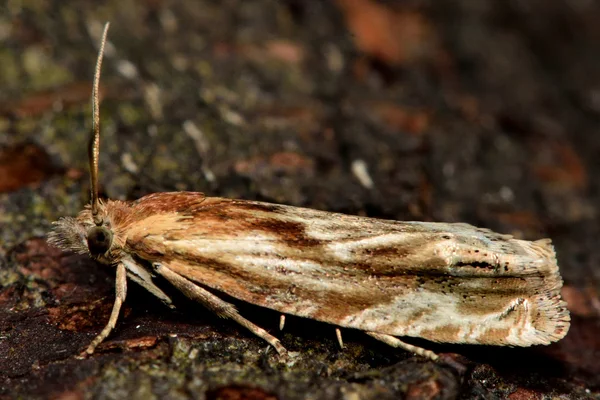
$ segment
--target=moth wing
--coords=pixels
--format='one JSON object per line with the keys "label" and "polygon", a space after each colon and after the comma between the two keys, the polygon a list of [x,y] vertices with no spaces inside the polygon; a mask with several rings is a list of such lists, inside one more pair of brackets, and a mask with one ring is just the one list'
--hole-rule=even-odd
{"label": "moth wing", "polygon": [[400,336],[414,336],[440,342],[528,346],[534,344],[546,344],[564,337],[569,327],[569,314],[558,292],[562,284],[551,243],[547,240],[528,242],[464,224],[401,222],[359,217],[266,203],[215,198],[206,198],[192,207],[175,211],[164,209],[128,232],[127,247],[142,260],[167,264],[171,270],[199,284],[241,300],[288,314],[310,318],[340,326]]}

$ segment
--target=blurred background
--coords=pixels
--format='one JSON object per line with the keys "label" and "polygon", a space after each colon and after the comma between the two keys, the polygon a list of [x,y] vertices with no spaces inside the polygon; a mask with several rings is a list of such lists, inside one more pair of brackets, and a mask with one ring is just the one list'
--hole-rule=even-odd
{"label": "blurred background", "polygon": [[[598,398],[600,391],[600,263],[598,206],[600,198],[600,3],[588,0],[472,1],[280,0],[172,1],[168,0],[77,2],[12,0],[0,2],[0,368],[0,397],[121,398],[127,395],[137,398],[444,398]],[[45,244],[45,234],[58,217],[76,214],[90,200],[86,148],[91,126],[90,87],[104,21],[111,22],[102,74],[100,181],[103,196],[129,201],[155,191],[192,190],[210,195],[260,200],[389,219],[470,223],[526,239],[553,238],[565,284],[563,292],[572,314],[572,329],[564,340],[545,348],[519,349],[435,345],[413,341],[442,353],[456,353],[453,366],[433,363],[380,345],[357,332],[344,332],[347,348],[339,350],[330,326],[288,317],[286,331],[279,333],[277,314],[241,304],[243,314],[280,337],[287,348],[305,353],[296,364],[281,366],[258,338],[189,304],[172,313],[132,284],[122,320],[99,354],[88,360],[73,359],[108,319],[113,298],[114,272],[81,257],[63,255]]]}

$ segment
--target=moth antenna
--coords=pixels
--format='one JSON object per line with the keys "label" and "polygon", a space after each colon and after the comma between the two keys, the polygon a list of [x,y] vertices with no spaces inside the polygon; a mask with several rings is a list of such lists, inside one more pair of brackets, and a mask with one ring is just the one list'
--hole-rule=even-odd
{"label": "moth antenna", "polygon": [[108,29],[110,24],[107,22],[104,27],[102,38],[96,64],[92,92],[92,133],[88,148],[91,185],[91,210],[94,223],[98,226],[102,225],[103,221],[99,214],[98,179],[98,173],[100,138],[99,92],[99,85],[102,62]]}

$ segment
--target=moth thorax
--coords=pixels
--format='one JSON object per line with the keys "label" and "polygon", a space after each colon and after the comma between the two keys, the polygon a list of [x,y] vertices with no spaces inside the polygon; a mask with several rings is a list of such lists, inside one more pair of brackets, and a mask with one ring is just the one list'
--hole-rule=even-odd
{"label": "moth thorax", "polygon": [[105,254],[111,247],[113,238],[113,234],[111,230],[104,226],[94,226],[88,230],[87,237],[87,242],[90,253],[94,256],[99,256]]}

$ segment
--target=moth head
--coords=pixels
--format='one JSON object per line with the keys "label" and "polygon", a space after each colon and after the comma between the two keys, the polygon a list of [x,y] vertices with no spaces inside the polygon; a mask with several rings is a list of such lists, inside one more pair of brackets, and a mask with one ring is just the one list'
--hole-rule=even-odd
{"label": "moth head", "polygon": [[80,254],[86,254],[99,261],[105,263],[113,263],[118,253],[114,233],[108,216],[105,212],[104,204],[100,201],[100,213],[102,224],[98,225],[95,224],[89,207],[82,211],[77,218],[69,217],[62,218],[55,222],[53,230],[48,234],[48,243],[58,248]]}

